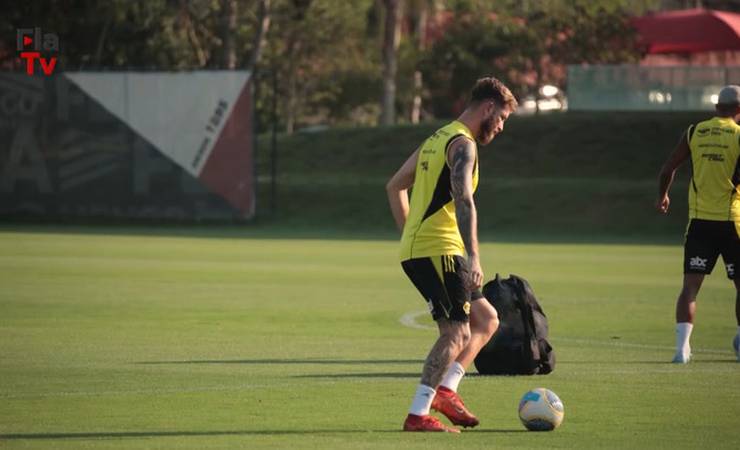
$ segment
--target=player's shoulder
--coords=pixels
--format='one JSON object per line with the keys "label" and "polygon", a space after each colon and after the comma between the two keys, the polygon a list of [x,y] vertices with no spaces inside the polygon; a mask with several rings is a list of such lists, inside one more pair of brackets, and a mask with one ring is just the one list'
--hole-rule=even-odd
{"label": "player's shoulder", "polygon": [[477,149],[475,141],[465,136],[461,136],[452,141],[451,141],[448,147],[448,152],[447,161],[450,166],[451,167],[459,162],[463,162],[465,164],[471,163],[477,160]]}
{"label": "player's shoulder", "polygon": [[464,134],[460,134],[451,139],[448,145],[449,148],[457,150],[457,149],[461,149],[465,151],[471,151],[475,153],[477,150],[477,145],[475,140]]}
{"label": "player's shoulder", "polygon": [[[444,145],[447,149],[454,145],[459,145],[461,142],[466,142],[466,146],[470,144],[475,145],[475,141],[471,139],[465,131],[461,129],[457,121],[453,121],[438,129],[433,133],[432,137],[441,138]],[[465,141],[461,140],[465,138]]]}

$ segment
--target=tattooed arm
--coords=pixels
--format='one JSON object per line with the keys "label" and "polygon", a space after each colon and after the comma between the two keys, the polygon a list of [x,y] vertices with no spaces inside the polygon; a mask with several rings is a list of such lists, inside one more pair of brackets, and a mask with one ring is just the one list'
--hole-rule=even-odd
{"label": "tattooed arm", "polygon": [[469,288],[480,288],[483,280],[483,273],[480,265],[477,232],[477,213],[473,197],[472,177],[476,159],[476,146],[473,141],[465,137],[461,137],[452,142],[447,156],[450,167],[452,196],[455,203],[457,224],[467,252],[470,269]]}
{"label": "tattooed arm", "polygon": [[419,150],[417,149],[407,160],[388,182],[386,188],[388,198],[392,214],[399,230],[402,232],[408,215],[409,208],[408,189],[414,184],[416,166]]}

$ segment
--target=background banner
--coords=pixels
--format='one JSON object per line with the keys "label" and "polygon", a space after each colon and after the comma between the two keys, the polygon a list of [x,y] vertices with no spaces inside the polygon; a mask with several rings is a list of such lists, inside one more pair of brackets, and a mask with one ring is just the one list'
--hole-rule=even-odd
{"label": "background banner", "polygon": [[244,71],[200,71],[183,73],[131,72],[107,73],[64,73],[49,77],[31,77],[24,74],[0,74],[0,215],[12,216],[84,217],[89,216],[188,220],[250,218],[255,210],[254,191],[252,105],[250,76]]}

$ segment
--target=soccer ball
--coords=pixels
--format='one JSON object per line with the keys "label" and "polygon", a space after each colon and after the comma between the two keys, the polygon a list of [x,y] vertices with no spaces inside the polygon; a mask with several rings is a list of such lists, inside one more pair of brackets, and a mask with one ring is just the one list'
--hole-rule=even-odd
{"label": "soccer ball", "polygon": [[520,419],[526,428],[531,431],[550,431],[555,429],[562,423],[564,415],[564,409],[563,404],[559,397],[553,392],[544,388],[539,388],[528,391],[523,396],[519,404],[518,412]]}

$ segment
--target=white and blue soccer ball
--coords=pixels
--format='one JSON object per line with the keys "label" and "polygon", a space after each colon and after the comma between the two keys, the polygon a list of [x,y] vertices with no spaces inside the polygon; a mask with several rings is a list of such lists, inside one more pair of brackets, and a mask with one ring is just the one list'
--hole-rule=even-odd
{"label": "white and blue soccer ball", "polygon": [[539,388],[528,391],[523,396],[519,404],[518,412],[520,419],[526,428],[531,431],[550,431],[555,429],[562,423],[564,416],[564,407],[562,402],[558,396],[553,392],[545,388]]}

